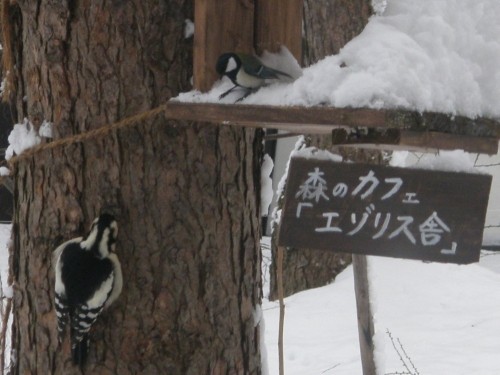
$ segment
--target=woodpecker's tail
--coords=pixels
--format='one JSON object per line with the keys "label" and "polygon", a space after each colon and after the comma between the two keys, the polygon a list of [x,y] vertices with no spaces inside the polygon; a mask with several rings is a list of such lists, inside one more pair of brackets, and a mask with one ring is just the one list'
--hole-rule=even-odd
{"label": "woodpecker's tail", "polygon": [[78,367],[83,367],[86,361],[88,354],[89,345],[89,341],[88,334],[84,334],[80,341],[72,341],[71,347],[72,349],[72,356],[73,364],[80,366]]}

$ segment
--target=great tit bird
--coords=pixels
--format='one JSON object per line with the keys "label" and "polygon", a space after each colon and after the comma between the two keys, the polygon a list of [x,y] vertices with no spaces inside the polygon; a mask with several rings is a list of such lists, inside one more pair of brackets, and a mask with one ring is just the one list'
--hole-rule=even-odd
{"label": "great tit bird", "polygon": [[216,66],[216,70],[219,75],[225,75],[232,81],[235,86],[220,95],[219,99],[223,98],[236,88],[240,87],[246,90],[246,94],[237,101],[239,101],[243,99],[260,87],[269,79],[279,79],[282,77],[292,78],[289,74],[266,66],[256,57],[252,55],[240,53],[223,53],[218,59]]}

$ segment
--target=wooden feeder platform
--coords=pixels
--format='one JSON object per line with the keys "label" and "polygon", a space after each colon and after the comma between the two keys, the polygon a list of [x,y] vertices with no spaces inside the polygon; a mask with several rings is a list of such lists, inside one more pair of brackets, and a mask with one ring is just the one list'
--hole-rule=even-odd
{"label": "wooden feeder platform", "polygon": [[[204,103],[191,103],[171,101],[166,104],[165,115],[167,119],[189,121],[200,121],[221,124],[256,128],[260,127],[283,130],[296,134],[331,134],[337,142],[346,145],[385,149],[401,149],[427,151],[461,149],[468,152],[493,155],[498,152],[500,133],[500,122],[486,118],[473,119],[461,116],[451,116],[446,114],[430,112],[419,113],[415,111],[383,109],[357,108],[339,108],[322,106],[314,107],[301,107],[293,106],[283,107],[259,105]],[[360,129],[366,128],[374,130],[367,134],[363,132],[355,132],[353,137],[349,128]]]}

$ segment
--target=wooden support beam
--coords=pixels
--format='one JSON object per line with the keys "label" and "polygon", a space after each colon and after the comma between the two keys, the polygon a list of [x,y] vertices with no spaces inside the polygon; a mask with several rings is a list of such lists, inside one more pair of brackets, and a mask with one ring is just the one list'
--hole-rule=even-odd
{"label": "wooden support beam", "polygon": [[186,103],[171,101],[165,105],[166,118],[189,121],[200,121],[250,127],[263,127],[284,130],[300,134],[330,134],[339,127],[358,128],[373,128],[381,131],[391,129],[399,130],[386,138],[393,138],[392,142],[380,142],[381,146],[385,143],[406,148],[426,150],[439,149],[445,150],[462,149],[471,152],[497,154],[500,135],[500,122],[484,118],[471,119],[464,117],[429,112],[423,113],[401,110],[382,110],[363,108],[305,107],[282,107],[258,105],[246,105],[203,103]]}
{"label": "wooden support beam", "polygon": [[481,137],[443,133],[432,131],[411,131],[395,129],[380,129],[372,131],[365,135],[354,133],[349,133],[345,128],[333,129],[332,135],[336,143],[340,144],[344,147],[360,147],[368,149],[403,150],[414,151],[425,150],[428,152],[434,152],[438,150],[447,150],[460,149],[467,152],[493,155],[498,153],[499,141],[493,137]]}
{"label": "wooden support beam", "polygon": [[332,130],[340,126],[347,126],[384,127],[386,119],[384,111],[369,109],[358,109],[323,107],[282,107],[258,105],[248,105],[201,103],[184,103],[171,101],[167,103],[166,117],[179,120],[200,121],[230,125],[237,125],[249,127],[266,127],[291,131],[303,134],[330,134]]}
{"label": "wooden support beam", "polygon": [[203,91],[209,90],[218,78],[215,68],[217,59],[222,53],[233,51],[253,53],[254,15],[254,5],[252,1],[244,0],[195,0],[195,25],[193,61],[194,88]]}
{"label": "wooden support beam", "polygon": [[374,341],[373,343],[374,329],[373,316],[370,303],[370,291],[368,279],[367,260],[366,255],[353,254],[352,259],[354,278],[354,284],[356,300],[358,324],[358,330],[360,349],[361,354],[363,375],[376,375],[376,368],[374,356]]}
{"label": "wooden support beam", "polygon": [[434,131],[425,132],[409,131],[401,131],[399,144],[410,150],[413,148],[420,149],[424,146],[430,150],[436,150],[440,149],[447,150],[459,149],[473,153],[479,153],[491,155],[497,154],[499,145],[498,139],[493,137],[480,137],[469,135],[460,135],[436,132]]}
{"label": "wooden support beam", "polygon": [[270,52],[278,52],[281,45],[285,45],[288,49],[300,63],[302,59],[302,26],[303,0],[256,0],[255,19],[255,46],[257,54],[260,55],[266,50]]}

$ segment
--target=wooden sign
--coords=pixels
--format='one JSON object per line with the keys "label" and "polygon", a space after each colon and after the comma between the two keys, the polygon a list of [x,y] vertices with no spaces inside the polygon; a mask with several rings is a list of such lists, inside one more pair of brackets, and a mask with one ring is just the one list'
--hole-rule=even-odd
{"label": "wooden sign", "polygon": [[478,261],[482,242],[482,236],[492,177],[488,175],[445,172],[400,168],[299,158],[293,158],[290,165],[279,237],[279,245],[303,248],[312,248],[345,252],[464,264]]}

